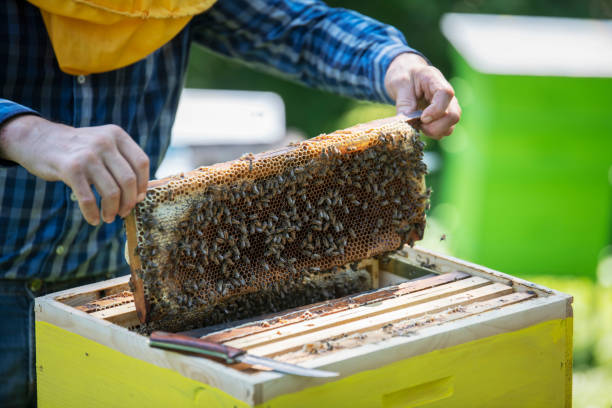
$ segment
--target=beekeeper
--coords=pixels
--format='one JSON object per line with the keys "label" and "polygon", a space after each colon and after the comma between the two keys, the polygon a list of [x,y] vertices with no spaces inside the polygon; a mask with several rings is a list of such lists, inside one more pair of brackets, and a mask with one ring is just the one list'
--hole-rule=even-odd
{"label": "beekeeper", "polygon": [[423,105],[423,131],[435,139],[450,134],[461,113],[450,83],[420,53],[409,47],[399,30],[352,11],[332,8],[316,0],[151,0],[138,2],[119,0],[7,0],[0,4],[0,172],[0,368],[0,405],[20,407],[35,404],[35,374],[33,298],[42,294],[130,272],[121,255],[124,241],[121,220],[144,195],[149,175],[155,173],[169,144],[170,134],[193,41],[228,58],[239,59],[255,67],[263,67],[300,83],[354,98],[395,104],[398,111],[408,113]]}

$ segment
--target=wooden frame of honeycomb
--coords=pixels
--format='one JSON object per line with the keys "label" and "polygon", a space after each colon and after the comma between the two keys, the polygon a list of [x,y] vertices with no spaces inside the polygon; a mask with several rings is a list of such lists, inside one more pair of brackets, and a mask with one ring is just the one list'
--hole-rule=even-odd
{"label": "wooden frame of honeycomb", "polygon": [[[423,145],[416,130],[397,117],[359,125],[321,136],[277,150],[254,155],[248,154],[236,160],[198,169],[181,175],[150,182],[146,197],[126,220],[129,259],[132,272],[131,281],[138,315],[141,322],[167,329],[183,329],[264,312],[267,306],[269,312],[335,297],[367,289],[353,262],[387,253],[422,237],[429,194],[424,182]],[[330,280],[342,284],[329,286]]]}

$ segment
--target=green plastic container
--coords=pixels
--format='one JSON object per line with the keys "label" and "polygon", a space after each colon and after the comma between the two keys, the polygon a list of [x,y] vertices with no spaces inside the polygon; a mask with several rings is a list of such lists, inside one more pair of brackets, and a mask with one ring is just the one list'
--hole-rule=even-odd
{"label": "green plastic container", "polygon": [[[599,253],[610,244],[612,201],[612,46],[602,49],[602,43],[612,44],[612,24],[607,22],[567,19],[449,14],[442,21],[443,31],[454,47],[453,54],[457,76],[453,81],[464,114],[455,134],[442,142],[445,156],[442,178],[441,205],[432,211],[450,226],[448,242],[455,255],[518,276],[539,274],[578,275],[595,278]],[[573,43],[564,45],[568,32],[587,48],[578,50]],[[563,48],[571,55],[559,54]]]}

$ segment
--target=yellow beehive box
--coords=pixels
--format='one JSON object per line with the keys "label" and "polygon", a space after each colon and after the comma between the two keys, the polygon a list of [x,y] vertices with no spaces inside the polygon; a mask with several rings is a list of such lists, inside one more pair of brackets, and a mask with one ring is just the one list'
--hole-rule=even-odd
{"label": "yellow beehive box", "polygon": [[230,366],[213,360],[149,347],[148,338],[128,329],[138,323],[126,276],[49,295],[35,299],[38,402],[40,407],[284,407],[491,407],[495,406],[558,407],[571,405],[572,319],[572,297],[492,270],[417,248],[406,248],[394,255],[389,263],[365,262],[377,289],[260,318],[200,331],[197,336],[246,349],[252,353],[302,365],[340,372],[340,377],[324,379],[308,378],[257,370],[241,365]]}

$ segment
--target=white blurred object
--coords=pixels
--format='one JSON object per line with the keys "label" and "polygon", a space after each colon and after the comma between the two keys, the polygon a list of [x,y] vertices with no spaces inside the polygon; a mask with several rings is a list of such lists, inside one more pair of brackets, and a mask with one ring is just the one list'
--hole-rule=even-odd
{"label": "white blurred object", "polygon": [[612,20],[497,15],[449,13],[444,15],[441,22],[442,31],[446,37],[468,62],[479,71],[492,74],[586,77],[612,77]]}
{"label": "white blurred object", "polygon": [[284,102],[278,94],[269,92],[216,90],[184,89],[181,95],[174,125],[172,131],[172,140],[165,158],[156,173],[157,179],[178,173],[192,170],[200,166],[236,159],[247,151],[255,153],[285,145],[289,142],[302,139],[301,135],[286,130]]}
{"label": "white blurred object", "polygon": [[424,154],[423,160],[427,167],[427,170],[429,174],[436,172],[440,169],[441,159],[439,154],[435,152],[426,151]]}
{"label": "white blurred object", "polygon": [[599,284],[605,287],[612,287],[612,255],[608,255],[599,260],[597,268],[597,275]]}
{"label": "white blurred object", "polygon": [[179,102],[174,126],[172,132],[172,146],[183,146],[241,144],[267,144],[277,142],[285,136],[285,108],[282,99],[278,94],[270,92],[184,89]]}

